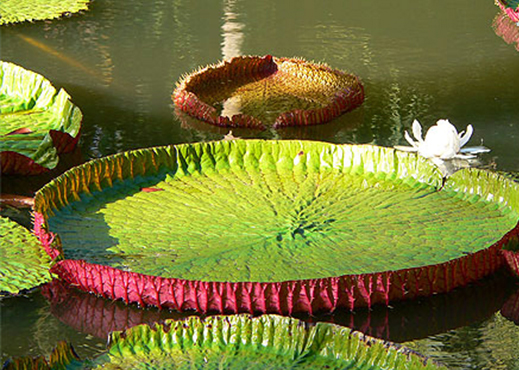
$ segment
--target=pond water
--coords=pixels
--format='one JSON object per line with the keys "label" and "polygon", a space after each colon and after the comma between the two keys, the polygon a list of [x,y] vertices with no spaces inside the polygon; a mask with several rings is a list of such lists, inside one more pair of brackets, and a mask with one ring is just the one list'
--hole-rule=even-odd
{"label": "pond water", "polygon": [[[84,115],[80,149],[69,160],[74,163],[135,148],[222,138],[229,131],[191,120],[178,120],[170,96],[179,78],[199,67],[238,55],[296,56],[325,63],[360,76],[365,88],[366,99],[362,107],[326,125],[259,132],[234,129],[235,136],[247,137],[315,139],[339,143],[370,143],[387,146],[404,143],[403,134],[417,118],[426,128],[441,118],[448,118],[461,132],[470,122],[476,130],[469,144],[478,145],[482,142],[493,150],[483,158],[488,167],[510,172],[519,171],[518,139],[519,135],[519,52],[502,38],[494,25],[500,12],[492,0],[472,1],[467,0],[383,1],[274,1],[230,0],[214,1],[162,0],[118,0],[110,1],[94,0],[89,11],[60,20],[4,26],[0,29],[0,57],[42,74],[57,86],[66,88]],[[353,326],[374,335],[401,342],[456,369],[519,369],[519,330],[518,324],[519,288],[506,274],[447,295],[396,305],[391,309],[343,313],[326,319]],[[62,294],[39,290],[25,296],[1,299],[1,360],[14,355],[47,354],[60,338],[71,341],[82,357],[103,351],[107,328],[121,329],[126,323],[149,322],[178,314],[126,306],[86,295]],[[2,178],[2,187],[29,193],[49,178],[22,179]],[[19,214],[14,217],[28,224],[27,214]]]}

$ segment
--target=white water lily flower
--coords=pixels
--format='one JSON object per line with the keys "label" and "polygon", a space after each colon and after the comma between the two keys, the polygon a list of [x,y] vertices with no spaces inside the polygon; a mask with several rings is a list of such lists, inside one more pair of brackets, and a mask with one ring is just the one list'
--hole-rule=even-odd
{"label": "white water lily flower", "polygon": [[445,160],[457,158],[464,159],[475,158],[475,154],[491,151],[489,149],[481,146],[477,147],[472,147],[462,148],[469,140],[473,132],[473,127],[469,124],[465,132],[458,133],[456,129],[448,120],[442,119],[437,122],[435,126],[430,127],[424,139],[422,137],[422,128],[420,123],[416,119],[412,125],[414,140],[406,130],[404,137],[412,147],[400,146],[394,146],[399,150],[415,152],[427,159],[438,159]]}
{"label": "white water lily flower", "polygon": [[446,119],[441,119],[434,126],[430,127],[424,139],[422,137],[422,128],[420,123],[415,119],[412,125],[414,140],[406,130],[404,136],[412,147],[402,146],[395,146],[396,149],[411,152],[416,152],[423,157],[429,159],[441,168],[445,176],[451,174],[452,170],[445,170],[445,162],[456,159],[467,160],[476,158],[476,154],[483,153],[491,150],[483,146],[462,148],[469,140],[473,132],[473,127],[469,124],[465,131],[458,133],[455,127]]}

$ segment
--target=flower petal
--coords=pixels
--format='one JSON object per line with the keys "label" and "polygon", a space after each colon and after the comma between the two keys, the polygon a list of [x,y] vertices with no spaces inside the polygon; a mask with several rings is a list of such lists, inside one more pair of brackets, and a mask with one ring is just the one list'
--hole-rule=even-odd
{"label": "flower petal", "polygon": [[407,129],[404,133],[404,136],[408,143],[414,148],[418,147],[417,146],[417,143],[413,140],[407,131]]}
{"label": "flower petal", "polygon": [[422,133],[422,129],[421,125],[418,120],[415,119],[413,122],[412,126],[413,134],[415,138],[418,142],[423,142]]}
{"label": "flower petal", "polygon": [[471,124],[470,123],[467,127],[466,132],[463,132],[459,134],[460,140],[460,147],[463,147],[469,140],[473,132],[473,128]]}

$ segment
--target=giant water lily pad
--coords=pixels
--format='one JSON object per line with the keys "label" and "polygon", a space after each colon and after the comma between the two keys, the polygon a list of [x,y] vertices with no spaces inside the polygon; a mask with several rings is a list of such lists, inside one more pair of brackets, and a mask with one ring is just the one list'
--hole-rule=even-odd
{"label": "giant water lily pad", "polygon": [[237,140],[161,147],[134,151],[96,160],[70,170],[38,191],[35,200],[35,228],[45,247],[52,250],[50,233],[58,233],[66,260],[58,262],[54,271],[67,281],[82,288],[109,297],[183,310],[229,312],[255,312],[332,311],[339,307],[349,308],[448,291],[494,272],[504,262],[499,250],[518,222],[519,193],[517,184],[497,174],[473,169],[457,172],[440,191],[442,177],[438,170],[420,157],[386,148],[364,145],[336,145],[322,142]]}
{"label": "giant water lily pad", "polygon": [[51,259],[41,247],[35,236],[31,234],[28,230],[14,222],[4,217],[0,217],[0,293],[7,293],[16,294],[23,290],[27,290],[48,282],[52,279],[50,272]]}
{"label": "giant water lily pad", "polygon": [[[107,353],[91,361],[85,361],[80,365],[72,350],[62,345],[44,369],[57,369],[66,364],[65,360],[70,361],[74,369],[217,369],[350,369],[354,370],[403,369],[435,369],[440,367],[427,359],[402,347],[360,334],[349,329],[326,323],[307,324],[296,319],[270,315],[254,318],[248,316],[238,315],[229,317],[221,316],[209,317],[205,319],[193,317],[181,321],[167,320],[164,324],[151,327],[144,325],[137,326],[122,332],[116,332],[111,335],[109,348]],[[22,369],[18,365],[26,365],[28,361],[14,360],[6,369]],[[35,359],[35,364],[47,363],[41,359]]]}
{"label": "giant water lily pad", "polygon": [[70,97],[63,89],[58,91],[42,76],[11,63],[0,61],[0,160],[3,174],[38,174],[55,168],[59,159],[57,154],[71,151],[78,142],[82,116],[81,111],[71,102]]}
{"label": "giant water lily pad", "polygon": [[226,127],[244,127],[264,129],[270,126],[277,128],[287,126],[313,125],[327,122],[340,115],[361,105],[364,99],[363,87],[357,77],[331,68],[322,64],[309,63],[301,59],[277,58],[269,55],[264,57],[250,56],[235,57],[230,60],[206,67],[183,78],[179,83],[173,95],[173,100],[178,108],[196,118],[214,125]]}
{"label": "giant water lily pad", "polygon": [[28,21],[52,19],[56,18],[83,10],[87,10],[90,0],[2,0],[0,3],[0,25],[19,22]]}

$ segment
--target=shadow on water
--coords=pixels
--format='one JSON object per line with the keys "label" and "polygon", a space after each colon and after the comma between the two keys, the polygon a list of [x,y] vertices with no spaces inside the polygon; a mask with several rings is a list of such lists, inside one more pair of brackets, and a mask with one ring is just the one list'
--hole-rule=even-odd
{"label": "shadow on water", "polygon": [[351,141],[348,137],[352,131],[362,125],[364,113],[361,106],[325,124],[307,126],[291,127],[286,127],[278,129],[271,128],[264,131],[242,128],[219,127],[193,118],[178,109],[175,109],[175,118],[181,122],[181,127],[186,130],[185,136],[188,132],[193,139],[199,141],[218,140],[231,131],[234,137],[246,139],[251,138],[274,139],[290,139],[309,140],[318,138],[322,141],[341,143]]}
{"label": "shadow on water", "polygon": [[110,248],[117,246],[119,242],[118,238],[111,235],[111,228],[102,211],[110,204],[132,196],[142,191],[146,188],[152,187],[165,179],[170,170],[162,169],[157,174],[144,177],[140,176],[122,181],[118,180],[102,191],[94,191],[89,194],[81,193],[81,199],[70,203],[66,206],[58,210],[54,210],[55,214],[48,218],[49,231],[59,235],[65,257],[72,260],[82,259],[88,262],[121,268],[125,267],[125,261],[140,258],[140,255],[123,255],[110,251]]}
{"label": "shadow on water", "polygon": [[[312,317],[298,316],[298,318],[311,322],[325,321],[352,328],[372,336],[395,342],[401,342],[419,339],[486,320],[502,308],[503,315],[513,320],[519,318],[519,287],[504,271],[464,288],[457,289],[448,294],[441,294],[409,302],[395,302],[390,308],[379,306],[370,309],[360,309],[354,312],[337,312],[333,315]],[[121,301],[111,301],[66,286],[59,281],[54,281],[41,288],[42,295],[50,302],[50,312],[62,322],[78,331],[100,338],[106,338],[111,331],[122,330],[142,323],[151,324],[168,319],[179,319],[195,314],[188,312],[181,313],[149,307],[141,308],[134,304],[127,305]]]}

